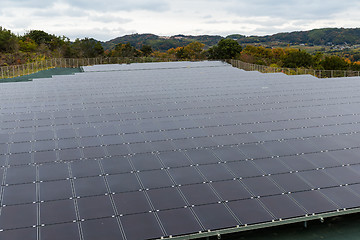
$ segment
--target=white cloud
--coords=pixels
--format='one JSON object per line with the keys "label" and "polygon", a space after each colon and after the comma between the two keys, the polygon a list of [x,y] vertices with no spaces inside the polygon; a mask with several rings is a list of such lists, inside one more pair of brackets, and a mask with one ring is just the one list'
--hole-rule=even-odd
{"label": "white cloud", "polygon": [[360,5],[358,1],[351,0],[345,1],[329,0],[325,2],[321,0],[276,0],[272,1],[264,0],[171,0],[122,0],[118,1],[108,0],[1,0],[0,24],[4,27],[21,34],[30,29],[40,29],[58,35],[66,35],[72,39],[85,36],[103,40],[107,40],[121,35],[133,33],[152,33],[160,35],[187,34],[207,34],[224,35],[236,33],[247,35],[264,35],[287,31],[302,30],[324,27],[358,27]]}

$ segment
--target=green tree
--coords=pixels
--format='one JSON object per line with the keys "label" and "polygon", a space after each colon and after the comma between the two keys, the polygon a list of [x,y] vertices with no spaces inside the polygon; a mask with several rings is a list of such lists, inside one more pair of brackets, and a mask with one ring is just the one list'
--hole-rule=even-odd
{"label": "green tree", "polygon": [[219,41],[217,45],[213,47],[208,50],[208,54],[210,59],[233,59],[238,54],[242,51],[242,48],[237,41],[227,38],[228,39],[223,39]]}
{"label": "green tree", "polygon": [[314,56],[313,57],[313,68],[318,69],[323,69],[322,64],[321,66],[321,62],[324,58],[324,54],[321,52],[316,52]]}
{"label": "green tree", "polygon": [[325,70],[346,70],[349,68],[349,64],[345,61],[345,59],[338,56],[326,56],[324,60],[320,61],[322,62],[320,63]]}
{"label": "green tree", "polygon": [[13,52],[17,50],[18,44],[18,39],[10,30],[6,30],[5,28],[0,27],[0,52]]}
{"label": "green tree", "polygon": [[28,38],[23,41],[24,40],[19,40],[20,51],[27,52],[35,52],[38,46],[35,41],[29,38]]}
{"label": "green tree", "polygon": [[115,49],[112,54],[113,56],[122,57],[139,57],[141,54],[138,50],[129,43],[123,44],[120,43],[115,46]]}
{"label": "green tree", "polygon": [[140,50],[145,57],[146,55],[146,57],[152,54],[153,52],[153,50],[151,46],[149,45],[142,45],[141,49]]}
{"label": "green tree", "polygon": [[86,38],[82,39],[76,39],[73,45],[72,46],[72,54],[77,57],[93,58],[104,54],[104,50],[100,42],[99,42],[92,38]]}
{"label": "green tree", "polygon": [[32,30],[28,32],[28,33],[23,36],[23,40],[27,38],[34,40],[37,45],[46,44],[50,43],[54,37],[55,39],[56,37],[45,32],[41,30]]}
{"label": "green tree", "polygon": [[312,66],[314,62],[312,55],[303,50],[299,50],[297,51],[291,51],[284,57],[283,64],[284,67],[292,68],[296,68],[303,67],[308,68]]}

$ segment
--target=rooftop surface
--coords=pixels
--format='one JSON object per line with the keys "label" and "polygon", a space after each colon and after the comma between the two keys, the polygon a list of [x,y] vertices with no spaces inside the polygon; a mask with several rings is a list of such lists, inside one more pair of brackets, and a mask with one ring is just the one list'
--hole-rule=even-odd
{"label": "rooftop surface", "polygon": [[256,72],[246,72],[221,62],[175,62],[83,67],[84,73],[35,80],[31,82],[5,83],[0,85],[0,172],[1,192],[0,237],[11,240],[77,239],[81,240],[116,239],[146,239],[176,237],[196,237],[263,227],[357,212],[360,205],[360,78],[332,79],[320,79],[310,76],[289,76],[282,74],[263,74]]}

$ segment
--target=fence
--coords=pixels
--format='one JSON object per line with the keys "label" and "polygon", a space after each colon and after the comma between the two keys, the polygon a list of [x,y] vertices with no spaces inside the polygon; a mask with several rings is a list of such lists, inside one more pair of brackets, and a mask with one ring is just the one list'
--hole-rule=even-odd
{"label": "fence", "polygon": [[133,58],[113,57],[108,58],[83,58],[79,59],[67,58],[57,58],[40,61],[30,63],[22,65],[16,65],[0,67],[0,79],[10,78],[15,77],[32,74],[40,71],[58,67],[65,68],[77,68],[83,66],[87,66],[99,64],[120,64],[127,63],[156,62],[160,62],[177,61],[174,59],[164,59],[148,57]]}
{"label": "fence", "polygon": [[325,78],[346,77],[355,77],[355,76],[359,77],[360,75],[360,71],[338,70],[316,70],[312,69],[294,68],[280,68],[261,65],[253,64],[248,63],[237,60],[227,60],[228,63],[237,68],[244,69],[242,70],[249,71],[258,71],[264,73],[280,73],[278,72],[284,73],[288,75],[300,75],[309,74],[319,78]]}
{"label": "fence", "polygon": [[[168,59],[148,57],[131,58],[115,57],[111,57],[109,58],[83,58],[79,59],[73,58],[57,58],[34,62],[22,65],[17,65],[0,67],[0,79],[9,78],[32,74],[40,71],[58,67],[67,68],[77,68],[82,66],[86,66],[100,64],[117,64],[130,63],[153,62],[160,62],[177,61],[180,59]],[[248,71],[258,71],[264,73],[284,73],[290,75],[298,75],[309,74],[319,78],[349,77],[360,76],[360,71],[328,70],[318,70],[298,68],[280,68],[260,65],[243,62],[239,60],[225,60],[230,64],[235,67]]]}

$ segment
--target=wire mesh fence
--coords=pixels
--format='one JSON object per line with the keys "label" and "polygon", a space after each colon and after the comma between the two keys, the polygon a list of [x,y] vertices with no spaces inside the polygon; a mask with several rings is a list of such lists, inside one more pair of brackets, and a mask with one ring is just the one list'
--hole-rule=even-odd
{"label": "wire mesh fence", "polygon": [[[57,58],[34,62],[26,64],[0,67],[0,79],[11,78],[32,74],[44,70],[55,68],[78,68],[82,66],[88,66],[100,64],[123,64],[151,62],[160,62],[179,61],[179,59],[144,57],[131,58],[117,57],[102,57],[98,58]],[[360,71],[338,70],[319,70],[299,68],[283,68],[260,65],[248,63],[238,60],[225,60],[234,67],[249,71],[258,71],[264,73],[283,73],[289,75],[300,75],[309,74],[319,78],[351,77],[360,76]],[[192,62],[197,60],[191,59]],[[183,58],[181,61],[185,61]]]}
{"label": "wire mesh fence", "polygon": [[319,70],[299,68],[285,68],[273,67],[261,65],[254,64],[243,62],[239,60],[235,60],[231,59],[226,61],[234,67],[242,69],[246,71],[258,71],[264,73],[283,73],[289,75],[300,75],[309,74],[319,78],[327,78],[348,77],[359,77],[360,75],[360,71],[340,70]]}
{"label": "wire mesh fence", "polygon": [[0,79],[12,78],[32,74],[44,70],[55,68],[77,68],[83,66],[88,66],[100,64],[124,64],[150,62],[162,62],[177,61],[174,59],[170,59],[147,57],[130,58],[118,57],[110,57],[106,58],[105,57],[101,58],[80,58],[82,59],[74,58],[57,58],[40,61],[28,63],[29,64],[6,66],[0,67]]}

